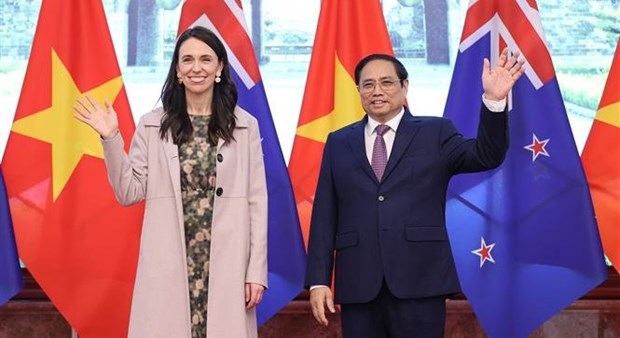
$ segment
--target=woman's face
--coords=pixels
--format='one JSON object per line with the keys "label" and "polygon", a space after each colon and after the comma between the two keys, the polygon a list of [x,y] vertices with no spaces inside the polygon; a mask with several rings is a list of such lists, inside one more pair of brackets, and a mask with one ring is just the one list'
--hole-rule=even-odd
{"label": "woman's face", "polygon": [[202,94],[213,91],[215,77],[221,75],[222,65],[216,54],[210,46],[198,39],[192,37],[181,44],[179,51],[179,58],[177,68],[177,78],[180,78],[187,91],[196,94]]}

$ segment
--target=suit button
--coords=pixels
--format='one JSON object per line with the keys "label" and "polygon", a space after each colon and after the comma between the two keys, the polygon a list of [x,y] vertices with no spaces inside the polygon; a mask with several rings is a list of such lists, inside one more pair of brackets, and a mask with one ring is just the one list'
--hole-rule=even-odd
{"label": "suit button", "polygon": [[379,196],[378,197],[378,201],[383,202],[385,199],[385,197],[381,195]]}
{"label": "suit button", "polygon": [[223,189],[220,187],[219,186],[216,190],[216,194],[217,196],[221,196],[223,193]]}
{"label": "suit button", "polygon": [[221,163],[222,161],[223,163],[223,155],[221,154],[217,154],[217,161]]}

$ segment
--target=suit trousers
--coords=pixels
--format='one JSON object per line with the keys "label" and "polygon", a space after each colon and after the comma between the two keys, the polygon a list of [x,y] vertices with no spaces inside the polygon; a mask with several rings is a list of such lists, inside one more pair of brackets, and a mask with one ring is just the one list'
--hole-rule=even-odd
{"label": "suit trousers", "polygon": [[400,299],[393,295],[384,281],[381,289],[377,297],[368,303],[341,304],[343,338],[442,338],[444,333],[446,313],[445,296],[440,296],[424,298]]}

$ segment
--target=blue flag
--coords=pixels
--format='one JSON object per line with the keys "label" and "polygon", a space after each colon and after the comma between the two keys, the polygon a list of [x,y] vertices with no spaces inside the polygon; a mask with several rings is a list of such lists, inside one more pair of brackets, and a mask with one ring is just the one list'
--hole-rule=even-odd
{"label": "blue flag", "polygon": [[4,304],[22,289],[23,285],[22,273],[18,258],[13,229],[4,180],[0,170],[0,305]]}
{"label": "blue flag", "polygon": [[276,132],[251,41],[248,34],[240,1],[225,1],[221,0],[197,1],[188,0],[184,3],[179,26],[180,31],[195,25],[207,27],[218,35],[226,47],[231,67],[231,74],[235,81],[238,91],[238,105],[258,119],[261,134],[268,192],[268,268],[269,272],[268,279],[269,287],[257,309],[258,325],[263,324],[303,290],[306,256],[290,179]]}
{"label": "blue flag", "polygon": [[512,51],[520,50],[526,61],[526,71],[508,96],[510,145],[505,162],[494,171],[456,176],[451,182],[447,198],[447,226],[462,288],[483,327],[490,337],[525,337],[547,320],[606,279],[607,274],[587,184],[572,134],[554,70],[543,36],[538,10],[534,1],[485,0],[472,2],[468,10],[444,115],[452,119],[465,136],[475,138],[482,93],[481,75],[484,58],[489,58],[492,66],[505,45]]}

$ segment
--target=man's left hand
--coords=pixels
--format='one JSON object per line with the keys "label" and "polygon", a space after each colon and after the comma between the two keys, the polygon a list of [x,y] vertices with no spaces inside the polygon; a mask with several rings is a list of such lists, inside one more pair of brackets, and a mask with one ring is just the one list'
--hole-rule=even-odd
{"label": "man's left hand", "polygon": [[483,64],[482,80],[485,98],[498,101],[504,99],[515,83],[525,71],[524,63],[524,59],[519,60],[520,51],[516,51],[512,56],[508,57],[508,48],[506,47],[502,52],[496,65],[491,69],[489,60],[485,58]]}

